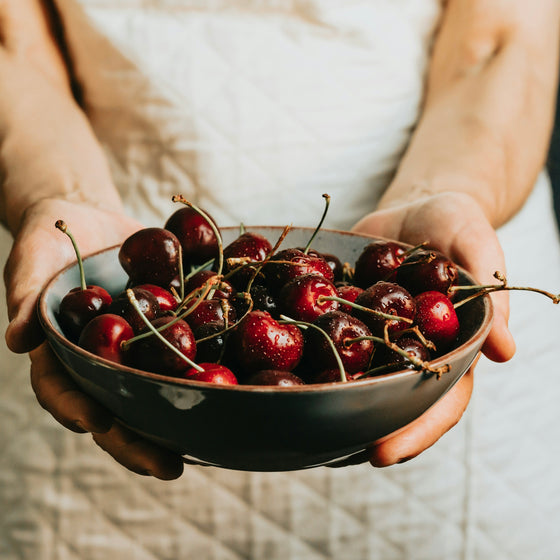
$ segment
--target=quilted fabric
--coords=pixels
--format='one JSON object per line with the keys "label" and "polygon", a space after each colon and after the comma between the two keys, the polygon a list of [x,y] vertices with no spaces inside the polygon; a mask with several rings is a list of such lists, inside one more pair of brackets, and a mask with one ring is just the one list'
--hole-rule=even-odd
{"label": "quilted fabric", "polygon": [[[552,559],[560,557],[556,525],[560,515],[560,479],[554,470],[560,457],[560,380],[551,336],[560,326],[559,310],[543,297],[513,293],[511,325],[518,344],[517,358],[507,364],[479,363],[473,401],[459,425],[414,461],[377,471],[366,465],[337,469],[322,468],[290,473],[249,473],[190,466],[180,480],[165,483],[131,474],[114,463],[85,436],[67,432],[37,405],[28,383],[28,359],[2,350],[0,413],[0,554],[1,560],[177,560],[181,558],[295,560],[499,560]],[[328,192],[334,197],[329,227],[346,227],[372,207],[391,174],[417,117],[426,53],[438,14],[437,2],[429,0],[308,1],[98,0],[58,0],[85,90],[88,111],[111,160],[115,177],[129,210],[149,224],[159,224],[171,210],[170,195],[181,191],[210,209],[219,222],[314,224],[322,208],[321,193]],[[560,244],[554,227],[547,178],[543,176],[524,210],[499,233],[507,255],[509,282],[557,290],[560,285]],[[10,240],[4,232],[0,233],[1,257],[7,256]]]}

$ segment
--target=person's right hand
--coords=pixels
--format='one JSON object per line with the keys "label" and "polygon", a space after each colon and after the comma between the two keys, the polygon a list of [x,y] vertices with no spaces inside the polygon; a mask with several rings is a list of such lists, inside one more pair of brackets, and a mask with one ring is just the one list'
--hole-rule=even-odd
{"label": "person's right hand", "polygon": [[9,319],[10,323],[6,332],[6,341],[10,350],[19,353],[29,352],[31,360],[31,382],[39,402],[61,424],[76,432],[92,432],[96,443],[131,471],[170,480],[181,475],[183,467],[181,458],[140,438],[114,421],[112,414],[101,405],[81,391],[66,372],[45,341],[36,314],[37,297],[45,283],[61,268],[75,260],[75,255],[71,242],[54,225],[57,219],[63,219],[75,237],[83,256],[120,243],[129,235],[143,226],[122,213],[104,211],[86,204],[79,204],[57,199],[44,199],[27,210],[14,239],[14,243],[4,271]]}

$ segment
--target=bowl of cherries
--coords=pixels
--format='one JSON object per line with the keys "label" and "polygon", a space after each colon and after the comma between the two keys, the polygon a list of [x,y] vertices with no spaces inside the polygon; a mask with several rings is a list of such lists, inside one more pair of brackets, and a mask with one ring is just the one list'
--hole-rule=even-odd
{"label": "bowl of cherries", "polygon": [[82,259],[70,230],[62,220],[55,225],[69,236],[76,250],[77,261],[51,278],[39,297],[39,317],[53,351],[80,387],[112,411],[118,421],[151,440],[184,456],[185,460],[232,469],[270,471],[301,469],[364,457],[370,444],[415,420],[443,396],[468,369],[476,357],[491,327],[492,307],[488,292],[507,287],[503,278],[494,286],[476,286],[473,278],[444,255],[426,245],[412,247],[394,241],[321,228],[324,216],[316,228],[263,226],[219,228],[207,213],[178,196],[180,205],[163,226],[141,229],[122,243]]}

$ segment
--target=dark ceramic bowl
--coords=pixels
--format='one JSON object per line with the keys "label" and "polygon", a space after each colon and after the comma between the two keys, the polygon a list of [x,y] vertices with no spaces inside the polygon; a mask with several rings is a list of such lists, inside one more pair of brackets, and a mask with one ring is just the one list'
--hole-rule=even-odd
{"label": "dark ceramic bowl", "polygon": [[[457,348],[433,362],[435,366],[449,364],[450,370],[439,378],[414,370],[405,370],[356,382],[323,384],[281,388],[258,386],[220,386],[162,376],[115,364],[84,351],[64,337],[57,321],[57,310],[62,297],[79,283],[77,265],[61,270],[47,285],[39,298],[39,317],[53,350],[82,389],[102,403],[125,425],[146,437],[197,462],[226,468],[256,471],[277,471],[301,469],[338,462],[353,455],[360,456],[370,443],[401,428],[421,415],[445,394],[468,369],[479,351],[490,329],[492,314],[490,299],[486,296],[460,307],[461,335]],[[120,293],[127,279],[117,260],[118,248],[111,248],[85,259],[85,270],[88,283],[102,285],[112,294]],[[315,249],[335,254],[344,262],[353,263],[371,238],[343,232],[323,230],[312,245]],[[302,246],[306,244],[313,230],[294,227],[281,247]],[[264,234],[274,244],[283,228],[275,227],[254,227],[248,229]],[[238,235],[238,228],[223,228],[224,243],[228,243]],[[462,271],[462,283],[472,283],[472,279]]]}

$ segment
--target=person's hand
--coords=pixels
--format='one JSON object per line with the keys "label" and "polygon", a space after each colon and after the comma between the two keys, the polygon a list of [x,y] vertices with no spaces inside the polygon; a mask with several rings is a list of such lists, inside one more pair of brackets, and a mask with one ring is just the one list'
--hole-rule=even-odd
{"label": "person's hand", "polygon": [[[456,193],[442,193],[400,205],[379,210],[366,216],[354,226],[353,231],[402,241],[415,245],[426,242],[431,246],[440,250],[471,273],[482,284],[495,284],[497,280],[493,276],[495,271],[506,272],[503,253],[495,232],[478,203],[468,195]],[[473,384],[473,366],[444,397],[423,415],[400,431],[377,442],[370,449],[370,462],[375,466],[386,466],[405,461],[416,456],[429,447],[458,422],[469,402]],[[509,360],[515,352],[515,344],[507,326],[509,314],[509,299],[506,291],[492,294],[494,309],[494,319],[490,333],[483,347],[484,354],[491,360],[500,362]]]}
{"label": "person's hand", "polygon": [[20,353],[30,352],[31,362],[31,382],[39,402],[61,424],[76,432],[91,432],[96,443],[124,466],[137,473],[148,474],[164,479],[177,478],[183,471],[181,458],[140,438],[116,422],[108,410],[81,391],[65,371],[46,342],[35,312],[37,297],[45,282],[64,266],[76,259],[73,248],[69,241],[54,225],[57,219],[64,219],[75,237],[83,255],[120,243],[129,235],[143,226],[120,213],[103,211],[88,205],[53,199],[44,199],[28,209],[15,236],[14,243],[4,271],[10,324],[6,332],[6,343],[12,351]]}

